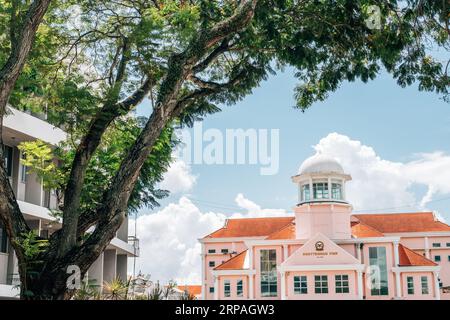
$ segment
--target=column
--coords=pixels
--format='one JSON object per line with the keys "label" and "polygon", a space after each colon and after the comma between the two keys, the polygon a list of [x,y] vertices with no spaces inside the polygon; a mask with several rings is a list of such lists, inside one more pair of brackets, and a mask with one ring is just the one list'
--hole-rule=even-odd
{"label": "column", "polygon": [[434,282],[434,295],[436,300],[440,300],[440,295],[439,280],[439,272],[435,271],[433,272]]}
{"label": "column", "polygon": [[214,300],[218,300],[219,298],[219,280],[218,276],[214,276]]}
{"label": "column", "polygon": [[363,292],[363,282],[362,271],[357,270],[357,276],[358,294],[358,299],[362,300],[364,295]]}
{"label": "column", "polygon": [[309,178],[309,182],[310,194],[309,199],[310,201],[314,200],[313,185],[312,178]]}
{"label": "column", "polygon": [[281,279],[281,288],[280,286],[281,294],[281,300],[286,300],[286,282],[285,273],[283,270],[281,273],[280,271]]}
{"label": "column", "polygon": [[394,273],[395,277],[395,283],[396,289],[395,287],[396,296],[395,294],[396,299],[401,299],[402,296],[401,291],[401,273],[399,271],[395,271]]}
{"label": "column", "polygon": [[398,267],[399,263],[399,244],[396,240],[396,242],[394,242],[394,261],[395,267]]}
{"label": "column", "polygon": [[361,262],[362,262],[361,249],[361,243],[357,243],[355,244],[356,246],[356,258]]}
{"label": "column", "polygon": [[332,200],[330,199],[332,199],[331,190],[332,192],[331,187],[331,179],[329,176],[328,181],[328,199]]}
{"label": "column", "polygon": [[205,273],[206,275],[205,268],[205,256],[204,249],[204,245],[202,242],[201,257],[201,285],[202,283],[201,296],[202,300],[205,300],[206,298],[206,292],[207,288],[206,283],[206,278]]}
{"label": "column", "polygon": [[250,273],[248,280],[249,278],[249,284],[248,288],[249,292],[249,299],[252,300],[254,299],[254,284],[253,277],[255,277],[251,274]]}
{"label": "column", "polygon": [[424,240],[425,244],[424,242],[425,246],[424,244],[425,251],[425,255],[427,259],[430,259],[429,241],[428,237],[425,237]]}
{"label": "column", "polygon": [[288,245],[285,245],[284,243],[283,248],[283,261],[285,261],[288,257]]}

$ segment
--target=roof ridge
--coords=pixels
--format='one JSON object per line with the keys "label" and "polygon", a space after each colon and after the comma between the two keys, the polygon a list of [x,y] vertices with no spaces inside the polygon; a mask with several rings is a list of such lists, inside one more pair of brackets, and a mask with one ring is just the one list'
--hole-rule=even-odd
{"label": "roof ridge", "polygon": [[274,217],[257,217],[239,218],[228,218],[225,220],[255,220],[272,219],[295,219],[295,216],[281,216],[277,217],[273,216]]}
{"label": "roof ridge", "polygon": [[377,215],[397,215],[404,214],[408,215],[419,214],[435,214],[431,211],[423,211],[421,212],[397,212],[379,213],[372,213],[368,212],[364,213],[358,213],[352,215],[355,216],[364,216],[368,215],[372,216]]}

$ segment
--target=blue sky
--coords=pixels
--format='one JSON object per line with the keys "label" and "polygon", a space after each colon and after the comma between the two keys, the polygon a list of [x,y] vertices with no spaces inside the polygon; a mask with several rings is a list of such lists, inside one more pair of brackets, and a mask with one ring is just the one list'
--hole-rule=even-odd
{"label": "blue sky", "polygon": [[[226,213],[239,211],[234,200],[238,192],[265,208],[282,208],[289,211],[295,203],[296,188],[289,180],[304,159],[314,154],[312,147],[331,132],[342,134],[373,148],[380,158],[395,162],[408,162],[414,160],[419,153],[429,153],[440,151],[450,154],[450,105],[443,101],[440,96],[432,93],[419,92],[416,87],[400,88],[389,74],[383,73],[375,80],[365,84],[361,82],[345,83],[325,101],[316,103],[309,109],[304,112],[294,108],[293,91],[297,82],[291,69],[270,78],[237,105],[224,107],[222,112],[208,116],[203,122],[203,129],[216,128],[220,130],[242,128],[280,129],[280,168],[277,175],[261,176],[258,165],[191,165],[192,174],[197,177],[195,185],[188,194],[194,203],[203,210],[219,210]],[[438,211],[450,221],[450,200],[428,203],[427,208]],[[138,107],[138,114],[148,114],[150,106],[148,100]],[[420,198],[426,191],[426,187],[418,185],[410,187]],[[162,202],[162,206],[177,200],[183,194],[173,194]],[[436,195],[435,200],[446,196]],[[150,213],[147,208],[140,213]],[[374,203],[374,207],[361,209],[379,208]]]}
{"label": "blue sky", "polygon": [[[354,179],[347,184],[347,198],[358,212],[409,212],[419,210],[433,210],[449,224],[450,220],[450,105],[446,103],[436,94],[419,92],[416,87],[400,88],[389,75],[382,73],[376,80],[366,84],[358,82],[344,84],[324,102],[316,103],[304,113],[294,108],[293,94],[296,83],[291,69],[270,78],[236,106],[225,106],[222,112],[207,117],[203,123],[203,129],[214,128],[223,132],[227,129],[279,129],[280,136],[279,171],[276,175],[260,175],[260,165],[209,165],[185,164],[171,167],[164,182],[173,193],[161,203],[161,208],[140,210],[136,226],[141,245],[141,255],[137,260],[137,269],[157,280],[166,281],[173,278],[179,283],[200,283],[200,245],[198,239],[221,227],[227,217],[250,217],[289,214],[296,203],[297,189],[289,178],[296,173],[302,161],[316,152],[313,147],[339,159],[344,168]],[[147,101],[138,107],[138,115],[148,115],[151,106]],[[419,205],[422,200],[433,200],[449,198],[443,201],[425,202]],[[134,233],[134,221],[130,222],[130,233]]]}

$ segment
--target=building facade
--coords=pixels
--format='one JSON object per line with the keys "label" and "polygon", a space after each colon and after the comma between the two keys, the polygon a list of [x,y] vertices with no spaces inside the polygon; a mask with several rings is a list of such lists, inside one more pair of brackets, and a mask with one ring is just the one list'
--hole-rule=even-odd
{"label": "building facade", "polygon": [[[32,115],[9,107],[9,114],[5,117],[3,125],[3,139],[5,147],[4,157],[5,167],[21,210],[30,228],[36,231],[39,236],[47,238],[62,225],[51,214],[51,210],[57,208],[56,193],[52,190],[45,190],[41,180],[34,174],[27,171],[26,167],[22,165],[20,161],[22,154],[17,147],[21,142],[39,139],[53,146],[66,139],[66,133],[43,120],[42,115]],[[89,270],[88,275],[89,280],[101,289],[103,283],[118,277],[127,280],[127,266],[128,258],[139,255],[138,239],[128,236],[128,221],[127,219],[118,231],[116,236]],[[6,233],[0,222],[0,298],[13,298],[19,296],[19,281],[17,259],[7,238]]]}
{"label": "building facade", "polygon": [[312,299],[450,299],[450,235],[450,226],[436,219],[432,212],[381,214],[353,214],[351,205],[346,200],[345,185],[351,178],[335,159],[319,154],[304,161],[297,174],[291,178],[299,190],[299,202],[293,209],[293,215],[288,217],[228,219],[223,227],[199,240],[202,248],[202,299],[279,299],[283,300]]}

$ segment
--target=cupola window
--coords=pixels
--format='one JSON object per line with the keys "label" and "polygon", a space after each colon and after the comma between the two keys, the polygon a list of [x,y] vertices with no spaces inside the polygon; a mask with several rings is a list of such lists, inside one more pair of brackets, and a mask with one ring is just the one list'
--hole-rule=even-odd
{"label": "cupola window", "polygon": [[310,189],[309,184],[304,184],[306,185],[302,185],[301,192],[301,200],[304,201],[309,201],[310,199]]}
{"label": "cupola window", "polygon": [[317,183],[313,183],[314,199],[329,199],[328,188],[328,183],[325,183],[319,182]]}
{"label": "cupola window", "polygon": [[340,183],[332,183],[332,187],[331,191],[332,195],[332,199],[338,200],[342,200],[342,187]]}

